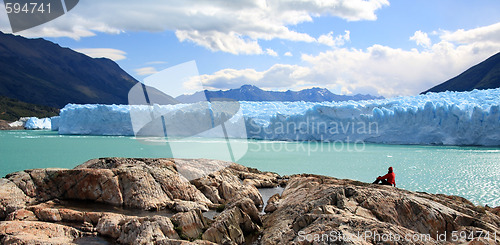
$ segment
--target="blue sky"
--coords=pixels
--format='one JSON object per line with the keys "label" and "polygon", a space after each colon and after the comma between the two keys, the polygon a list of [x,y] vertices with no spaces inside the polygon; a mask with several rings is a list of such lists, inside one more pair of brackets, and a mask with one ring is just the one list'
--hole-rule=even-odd
{"label": "blue sky", "polygon": [[[43,37],[64,47],[69,47],[94,57],[107,57],[113,59],[126,71],[139,80],[164,69],[192,60],[196,61],[203,87],[210,89],[224,89],[235,88],[245,84],[252,84],[267,89],[280,90],[325,87],[336,93],[346,94],[369,93],[391,97],[403,95],[414,95],[459,74],[466,69],[500,51],[500,0],[463,1],[459,0],[409,1],[363,0],[253,0],[231,1],[216,0],[196,1],[159,1],[155,0],[135,1],[124,0],[120,1],[102,0],[98,1],[82,1],[66,15],[42,25],[16,34],[28,37]],[[0,9],[0,31],[12,32],[4,9]]]}

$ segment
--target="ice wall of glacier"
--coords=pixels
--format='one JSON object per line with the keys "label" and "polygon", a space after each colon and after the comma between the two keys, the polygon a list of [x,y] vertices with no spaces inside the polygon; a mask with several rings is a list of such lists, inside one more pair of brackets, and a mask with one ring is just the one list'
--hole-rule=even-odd
{"label": "ice wall of glacier", "polygon": [[397,144],[432,144],[455,145],[500,145],[500,89],[455,93],[454,92],[434,93],[410,97],[402,97],[385,100],[331,103],[308,103],[300,105],[300,110],[296,109],[297,104],[267,104],[259,105],[250,103],[242,106],[246,110],[244,114],[248,117],[247,129],[249,137],[260,139],[285,140],[358,141]]}
{"label": "ice wall of glacier", "polygon": [[44,130],[51,129],[51,119],[49,118],[44,118],[30,117],[25,123],[24,125],[25,129],[38,130]]}
{"label": "ice wall of glacier", "polygon": [[[209,114],[212,119],[211,124],[224,122],[230,137],[244,137],[260,139],[281,140],[359,141],[396,144],[432,144],[455,145],[500,145],[500,89],[492,89],[468,92],[447,92],[380,100],[312,103],[308,102],[240,102],[238,113],[227,113],[220,109],[215,113],[205,106],[195,106],[186,104],[158,106],[100,105],[78,105],[70,104],[61,110],[59,122],[59,134],[127,135],[134,135],[134,127],[147,125],[151,119],[166,115],[172,123],[169,128],[174,129],[185,122],[194,127],[200,127],[200,136],[212,136],[210,130],[206,131],[208,121],[192,122],[198,118],[205,118]],[[232,125],[240,124],[244,120],[246,127],[246,134],[231,129]],[[187,133],[179,129],[177,133],[181,135]],[[142,113],[145,117],[136,117]],[[131,120],[131,113],[135,115]]]}
{"label": "ice wall of glacier", "polygon": [[60,112],[59,123],[59,134],[97,135],[134,135],[134,134],[129,113],[131,107],[127,105],[111,105],[89,104],[84,105],[68,104]]}
{"label": "ice wall of glacier", "polygon": [[53,131],[58,131],[59,129],[59,124],[60,116],[55,116],[50,118],[51,120],[51,128],[49,128]]}
{"label": "ice wall of glacier", "polygon": [[[220,126],[223,122],[229,137],[236,138],[246,138],[246,131],[244,127],[245,122],[238,103],[238,108],[234,108],[235,102],[230,102],[226,103],[220,102],[205,103],[202,102],[194,104],[160,105],[149,106],[145,105],[111,105],[89,104],[84,105],[68,104],[61,110],[60,115],[54,122],[52,126],[54,129],[58,128],[59,134],[93,135],[156,136],[172,136],[185,137],[189,136],[212,137],[221,137]],[[240,129],[243,128],[244,132]]]}

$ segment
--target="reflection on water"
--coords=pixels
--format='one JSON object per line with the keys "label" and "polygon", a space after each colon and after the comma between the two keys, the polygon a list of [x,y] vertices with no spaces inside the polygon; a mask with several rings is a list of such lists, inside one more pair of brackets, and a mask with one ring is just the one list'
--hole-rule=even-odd
{"label": "reflection on water", "polygon": [[213,220],[215,219],[215,218],[219,213],[217,211],[213,210],[210,210],[206,212],[203,212],[203,216],[206,218]]}

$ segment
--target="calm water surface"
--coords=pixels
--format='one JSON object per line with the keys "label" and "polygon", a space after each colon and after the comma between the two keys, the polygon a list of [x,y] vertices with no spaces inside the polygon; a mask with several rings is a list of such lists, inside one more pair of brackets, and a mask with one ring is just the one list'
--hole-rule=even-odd
{"label": "calm water surface", "polygon": [[[358,180],[368,182],[372,182],[376,176],[385,174],[389,165],[395,168],[397,186],[404,189],[462,196],[478,204],[494,206],[500,205],[500,148],[469,147],[425,146],[366,144],[351,144],[308,142],[281,142],[246,140],[233,140],[233,145],[248,146],[248,152],[237,162],[243,165],[266,171],[272,171],[284,175],[300,173],[311,173]],[[51,131],[0,131],[0,175],[4,176],[9,173],[26,169],[51,167],[56,168],[72,168],[92,158],[105,157],[173,157],[170,148],[165,144],[145,144],[132,137],[96,136],[63,136]],[[221,144],[227,144],[223,139],[176,139],[176,144],[184,147],[178,148],[174,157],[196,158],[200,157],[211,158],[222,157],[225,153],[217,151]]]}

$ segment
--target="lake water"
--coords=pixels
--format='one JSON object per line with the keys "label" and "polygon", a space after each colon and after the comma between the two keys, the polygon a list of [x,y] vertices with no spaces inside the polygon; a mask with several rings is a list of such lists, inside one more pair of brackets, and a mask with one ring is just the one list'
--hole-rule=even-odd
{"label": "lake water", "polygon": [[[500,206],[500,148],[432,146],[390,145],[374,144],[348,144],[313,142],[282,142],[247,140],[232,140],[232,144],[248,145],[248,152],[237,162],[243,165],[265,171],[272,171],[284,175],[303,173],[321,174],[338,178],[348,178],[371,183],[377,176],[386,174],[389,165],[395,168],[397,187],[411,190],[462,196],[477,204],[493,206]],[[9,173],[26,169],[51,167],[56,168],[72,168],[92,158],[107,157],[173,157],[169,147],[164,144],[145,144],[133,137],[93,136],[79,136],[59,135],[55,132],[47,131],[0,131],[0,175],[4,176]],[[189,138],[191,139],[176,139],[177,149],[175,157],[196,158],[200,157],[217,158],[219,153],[215,149],[226,142],[222,139]]]}

